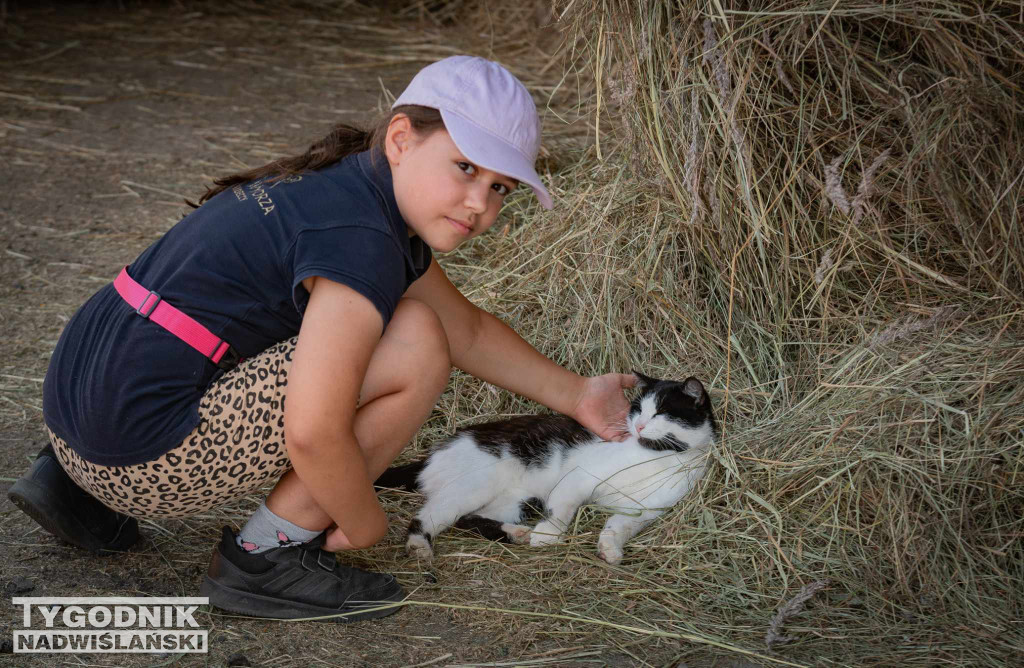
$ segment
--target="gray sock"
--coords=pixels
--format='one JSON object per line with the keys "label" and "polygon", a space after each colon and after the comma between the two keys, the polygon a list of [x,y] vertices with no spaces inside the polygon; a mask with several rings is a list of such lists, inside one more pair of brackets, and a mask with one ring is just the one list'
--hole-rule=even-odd
{"label": "gray sock", "polygon": [[319,535],[322,531],[313,531],[298,526],[280,517],[271,511],[264,501],[246,523],[236,538],[236,543],[244,550],[251,553],[259,553],[273,548],[304,543]]}

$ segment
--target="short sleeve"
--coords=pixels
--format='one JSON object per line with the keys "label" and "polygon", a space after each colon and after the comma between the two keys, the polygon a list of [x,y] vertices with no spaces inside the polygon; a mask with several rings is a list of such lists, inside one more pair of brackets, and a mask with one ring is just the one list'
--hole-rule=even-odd
{"label": "short sleeve", "polygon": [[295,241],[291,258],[293,271],[292,295],[296,309],[302,315],[308,302],[308,294],[300,282],[311,276],[321,276],[350,287],[370,300],[382,315],[386,327],[406,287],[405,278],[406,269],[404,256],[391,237],[376,228],[347,225],[343,226],[305,230],[299,233]]}

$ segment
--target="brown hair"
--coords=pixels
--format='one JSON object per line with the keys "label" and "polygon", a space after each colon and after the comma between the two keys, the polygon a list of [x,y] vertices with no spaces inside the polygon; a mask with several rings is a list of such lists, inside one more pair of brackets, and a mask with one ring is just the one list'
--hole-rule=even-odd
{"label": "brown hair", "polygon": [[369,131],[344,123],[337,124],[328,135],[312,143],[304,154],[281,158],[265,165],[214,180],[214,186],[208,188],[197,204],[186,200],[189,205],[197,207],[226,189],[265,177],[283,178],[304,172],[313,171],[332,165],[348,155],[368,150],[373,147],[383,148],[388,126],[396,114],[403,113],[409,118],[413,129],[418,135],[425,137],[444,127],[440,113],[437,109],[416,105],[403,105],[396,108]]}

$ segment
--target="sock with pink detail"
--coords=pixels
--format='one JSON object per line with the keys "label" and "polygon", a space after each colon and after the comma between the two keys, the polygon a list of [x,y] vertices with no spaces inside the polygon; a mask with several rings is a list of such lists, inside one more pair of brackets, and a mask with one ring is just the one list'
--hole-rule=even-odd
{"label": "sock with pink detail", "polygon": [[319,535],[323,531],[314,531],[300,527],[280,517],[271,511],[264,501],[250,518],[236,538],[236,543],[244,550],[251,553],[259,553],[273,548],[304,543]]}

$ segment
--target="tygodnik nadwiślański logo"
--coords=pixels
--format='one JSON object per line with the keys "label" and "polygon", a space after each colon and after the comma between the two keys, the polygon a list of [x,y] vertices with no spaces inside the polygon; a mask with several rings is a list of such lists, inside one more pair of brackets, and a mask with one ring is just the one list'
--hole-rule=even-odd
{"label": "tygodnik nadwi\u015bla\u0144ski logo", "polygon": [[208,605],[208,597],[12,597],[14,610],[21,612],[20,628],[16,620],[13,635],[13,653],[208,653],[208,630],[200,628],[194,616],[201,606]]}

